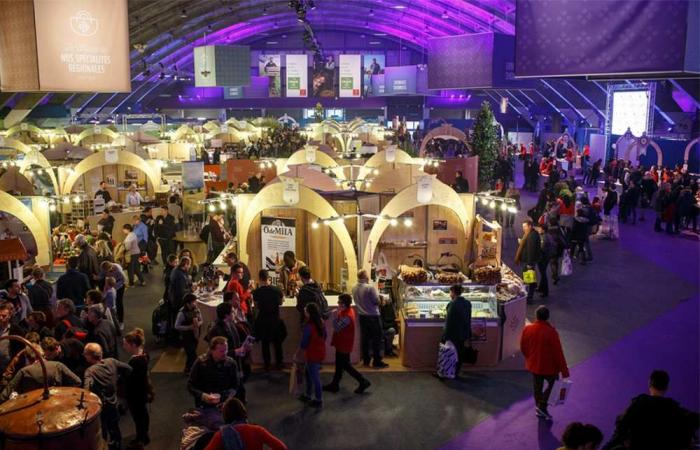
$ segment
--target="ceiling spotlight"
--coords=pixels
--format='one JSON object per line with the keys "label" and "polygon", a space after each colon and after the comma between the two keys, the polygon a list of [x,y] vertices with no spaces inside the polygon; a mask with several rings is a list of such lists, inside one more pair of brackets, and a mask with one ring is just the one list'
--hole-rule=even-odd
{"label": "ceiling spotlight", "polygon": [[441,18],[444,19],[449,19],[449,16],[446,10],[442,13]]}
{"label": "ceiling spotlight", "polygon": [[220,202],[219,206],[222,210],[226,210],[227,208],[227,204],[223,201],[221,202]]}
{"label": "ceiling spotlight", "polygon": [[82,200],[81,199],[79,195],[78,197],[77,195],[73,198],[73,202],[77,204],[78,203]]}
{"label": "ceiling spotlight", "polygon": [[495,201],[491,201],[490,205],[489,205],[491,209],[495,209],[496,205],[496,202]]}
{"label": "ceiling spotlight", "polygon": [[507,207],[506,203],[501,203],[500,209],[503,211],[507,211]]}
{"label": "ceiling spotlight", "polygon": [[70,203],[70,199],[67,195],[67,197],[64,197],[63,202],[64,204],[68,204]]}
{"label": "ceiling spotlight", "polygon": [[319,227],[319,225],[317,221],[313,221],[311,224],[312,229],[318,229]]}
{"label": "ceiling spotlight", "polygon": [[184,19],[189,17],[188,16],[186,10],[187,9],[182,9],[180,16],[180,17]]}
{"label": "ceiling spotlight", "polygon": [[489,199],[485,198],[482,198],[482,204],[487,205],[489,204]]}
{"label": "ceiling spotlight", "polygon": [[515,206],[511,206],[509,207],[508,208],[508,212],[513,214],[517,213],[517,208]]}
{"label": "ceiling spotlight", "polygon": [[262,15],[265,16],[267,15],[267,8],[263,8]]}
{"label": "ceiling spotlight", "polygon": [[312,10],[315,10],[316,8],[316,6],[314,0],[307,0],[307,7]]}
{"label": "ceiling spotlight", "polygon": [[56,205],[52,203],[52,204],[49,205],[49,209],[51,212],[55,212],[56,210]]}
{"label": "ceiling spotlight", "polygon": [[395,218],[391,218],[393,219],[390,219],[389,223],[392,227],[396,227],[398,224],[398,220]]}
{"label": "ceiling spotlight", "polygon": [[370,9],[368,15],[369,16],[371,17],[374,16],[374,13],[373,9]]}
{"label": "ceiling spotlight", "polygon": [[406,217],[403,222],[405,227],[411,227],[413,225],[413,221],[410,217]]}
{"label": "ceiling spotlight", "polygon": [[208,210],[211,212],[215,212],[216,210],[216,206],[212,203],[210,204],[209,205]]}

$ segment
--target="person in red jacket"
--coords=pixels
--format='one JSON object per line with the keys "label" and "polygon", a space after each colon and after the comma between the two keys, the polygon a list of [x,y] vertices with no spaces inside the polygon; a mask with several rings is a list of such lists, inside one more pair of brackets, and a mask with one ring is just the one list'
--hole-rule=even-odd
{"label": "person in red jacket", "polygon": [[249,424],[247,411],[241,401],[236,398],[229,398],[223,405],[222,412],[223,420],[227,424],[214,434],[211,440],[204,450],[225,450],[227,447],[226,443],[235,444],[232,448],[241,448],[247,450],[263,450],[264,446],[271,448],[273,450],[288,450],[287,446],[262,426]]}
{"label": "person in red jacket", "polygon": [[226,284],[225,292],[234,292],[239,298],[241,310],[248,319],[252,312],[251,303],[251,293],[249,289],[243,289],[242,280],[244,276],[244,269],[242,265],[238,264],[233,265],[231,271],[232,272],[230,281]]}
{"label": "person in red jacket", "polygon": [[[536,407],[536,415],[540,418],[551,420],[552,418],[547,409],[548,401],[555,381],[561,372],[563,378],[569,378],[569,372],[557,331],[549,322],[549,311],[547,307],[541,306],[536,309],[536,322],[527,325],[522,332],[520,347],[526,359],[526,369],[533,374],[533,384]],[[547,381],[547,388],[544,389],[544,381]]]}
{"label": "person in red jacket", "polygon": [[338,309],[333,312],[333,321],[334,331],[331,344],[336,348],[335,361],[335,371],[333,379],[329,384],[323,387],[323,390],[335,393],[339,391],[339,385],[344,371],[354,378],[360,385],[353,391],[357,394],[362,394],[371,384],[368,380],[359,373],[352,365],[350,361],[350,355],[353,349],[355,334],[355,313],[351,306],[352,300],[352,296],[346,293],[339,295],[338,302]]}
{"label": "person in red jacket", "polygon": [[[315,303],[309,303],[304,307],[305,318],[305,322],[300,346],[295,356],[295,361],[306,361],[305,386],[305,393],[298,399],[312,407],[322,407],[322,387],[320,377],[320,371],[321,365],[325,357],[325,345],[326,334],[325,325],[320,313],[319,306]],[[315,398],[312,397],[312,389],[315,396]]]}

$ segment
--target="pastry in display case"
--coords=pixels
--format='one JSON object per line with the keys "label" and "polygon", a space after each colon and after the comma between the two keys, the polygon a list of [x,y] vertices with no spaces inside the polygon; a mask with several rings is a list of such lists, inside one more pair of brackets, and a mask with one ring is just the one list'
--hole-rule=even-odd
{"label": "pastry in display case", "polygon": [[[450,299],[450,284],[427,284],[423,285],[406,285],[403,294],[404,315],[409,319],[444,319],[446,315],[446,309]],[[462,296],[472,303],[472,318],[498,318],[495,286],[472,285],[464,284]]]}

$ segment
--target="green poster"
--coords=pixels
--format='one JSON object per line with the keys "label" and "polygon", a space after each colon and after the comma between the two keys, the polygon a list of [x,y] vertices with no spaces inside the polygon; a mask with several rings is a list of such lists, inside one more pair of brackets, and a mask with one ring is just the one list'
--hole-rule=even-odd
{"label": "green poster", "polygon": [[348,90],[353,89],[353,77],[341,77],[341,89],[346,89]]}
{"label": "green poster", "polygon": [[300,77],[288,77],[287,81],[288,85],[287,88],[296,90],[300,89]]}

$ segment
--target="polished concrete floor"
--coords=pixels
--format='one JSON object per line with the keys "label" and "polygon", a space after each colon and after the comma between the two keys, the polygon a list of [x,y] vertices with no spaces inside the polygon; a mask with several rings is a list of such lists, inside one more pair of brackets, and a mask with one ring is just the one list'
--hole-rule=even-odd
{"label": "polished concrete floor", "polygon": [[[635,225],[621,225],[621,240],[593,242],[594,263],[585,266],[575,265],[574,274],[551,288],[550,297],[538,303],[550,305],[553,323],[559,330],[574,382],[570,404],[554,410],[554,425],[544,426],[533,418],[530,394],[531,379],[516,360],[503,363],[507,370],[469,371],[462,381],[439,382],[426,373],[367,373],[373,384],[367,395],[355,396],[350,379],[338,394],[325,396],[323,410],[307,409],[288,394],[286,373],[254,374],[247,386],[251,421],[265,426],[294,449],[513,449],[555,449],[564,426],[573,419],[596,424],[609,436],[617,413],[625,407],[629,397],[644,390],[650,369],[668,367],[672,377],[670,394],[688,407],[698,410],[698,275],[700,271],[700,245],[696,241],[654,233],[650,220]],[[152,373],[157,395],[151,410],[151,449],[178,449],[182,413],[193,404],[181,373]],[[162,349],[150,339],[150,317],[161,292],[160,266],[147,276],[148,287],[131,289],[126,296],[126,327],[142,326],[147,332],[152,361],[156,362]],[[513,259],[519,226],[514,231],[508,231],[503,253],[507,262]],[[134,434],[130,417],[124,416],[122,426],[126,441]],[[524,196],[524,211],[535,201],[533,196]],[[531,319],[536,304],[527,307]]]}

